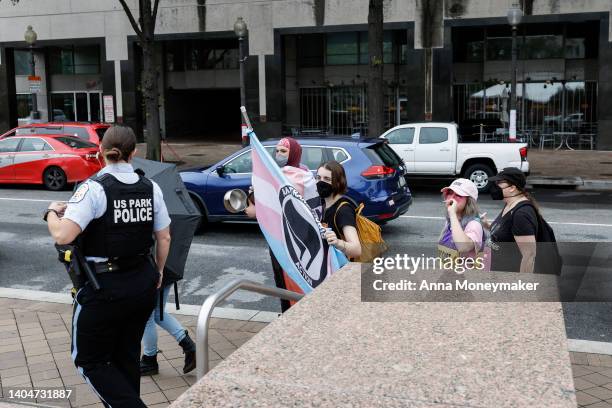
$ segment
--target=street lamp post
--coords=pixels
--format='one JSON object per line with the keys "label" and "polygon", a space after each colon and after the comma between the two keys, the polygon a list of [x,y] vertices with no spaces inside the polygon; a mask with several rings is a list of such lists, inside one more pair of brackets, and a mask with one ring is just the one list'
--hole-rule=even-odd
{"label": "street lamp post", "polygon": [[512,72],[511,79],[511,93],[509,135],[509,141],[516,141],[516,111],[517,99],[516,95],[517,75],[517,56],[518,52],[517,45],[517,27],[521,22],[523,15],[523,13],[518,4],[514,3],[512,7],[508,10],[507,17],[508,21],[512,28],[512,61],[511,68]]}
{"label": "street lamp post", "polygon": [[[246,98],[245,75],[246,75],[245,68],[245,63],[248,57],[245,54],[245,39],[248,33],[246,22],[239,16],[234,24],[234,31],[239,41],[239,58],[240,80],[240,100],[241,106],[246,106]],[[245,124],[242,124],[242,146],[248,146],[248,137],[245,131]]]}
{"label": "street lamp post", "polygon": [[[32,28],[32,26],[27,26],[27,29],[24,35],[24,38],[30,49],[30,63],[31,73],[30,71],[32,77],[36,76],[35,71],[35,67],[34,46],[37,39],[37,34]],[[40,119],[40,115],[37,108],[37,96],[36,92],[32,92],[31,96],[32,100],[32,110],[30,116],[31,120],[36,120]]]}

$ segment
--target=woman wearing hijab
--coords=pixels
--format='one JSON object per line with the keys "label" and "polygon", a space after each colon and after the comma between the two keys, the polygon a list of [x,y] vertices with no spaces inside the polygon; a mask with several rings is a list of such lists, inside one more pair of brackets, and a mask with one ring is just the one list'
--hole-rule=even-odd
{"label": "woman wearing hijab", "polygon": [[[280,140],[276,146],[274,154],[274,159],[293,186],[302,196],[308,204],[320,217],[321,211],[321,200],[318,193],[316,183],[312,173],[301,162],[302,148],[295,138],[287,137]],[[299,292],[299,287],[295,286],[291,280],[286,277],[284,272],[271,250],[270,251],[276,287]],[[249,205],[245,210],[246,215],[251,218],[256,218],[255,204],[249,198]],[[284,313],[292,304],[288,301],[281,298],[281,309]]]}

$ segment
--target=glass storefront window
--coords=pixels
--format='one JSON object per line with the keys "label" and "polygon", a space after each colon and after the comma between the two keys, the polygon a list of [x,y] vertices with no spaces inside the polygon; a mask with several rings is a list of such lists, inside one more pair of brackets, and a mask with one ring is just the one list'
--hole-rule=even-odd
{"label": "glass storefront window", "polygon": [[29,117],[30,113],[32,109],[32,98],[31,94],[16,94],[17,110],[17,114],[19,119],[23,119]]}
{"label": "glass storefront window", "polygon": [[484,41],[471,41],[466,44],[466,53],[464,57],[466,62],[482,62],[484,54]]}
{"label": "glass storefront window", "polygon": [[298,41],[297,54],[299,66],[304,67],[318,67],[324,65],[324,36],[319,34],[314,34],[312,35],[302,35],[298,37]]}
{"label": "glass storefront window", "polygon": [[491,37],[487,39],[487,60],[511,60],[512,56],[512,39],[508,37]]}
{"label": "glass storefront window", "polygon": [[343,33],[333,33],[327,35],[326,53],[328,65],[342,65],[357,64],[359,60],[359,33],[355,32],[347,32]]}
{"label": "glass storefront window", "polygon": [[58,121],[59,118],[62,121],[75,121],[74,97],[74,93],[55,93],[51,95],[52,108],[54,117],[54,121]]}
{"label": "glass storefront window", "polygon": [[[195,40],[185,45],[186,65],[186,69],[191,70],[232,69],[239,69],[239,52],[237,47],[229,47],[217,48],[219,44],[209,41],[205,41]],[[167,67],[169,71],[175,71],[182,70],[182,62],[180,57],[176,57],[177,50],[167,52]]]}
{"label": "glass storefront window", "polygon": [[536,36],[526,36],[523,41],[520,42],[520,58],[525,59],[544,59],[563,58],[563,37],[560,35],[540,35]]}
{"label": "glass storefront window", "polygon": [[565,43],[565,58],[570,59],[584,59],[586,54],[585,39],[583,38],[566,38]]}
{"label": "glass storefront window", "polygon": [[[387,64],[388,63],[393,63],[393,51],[392,32],[386,31],[383,38],[383,62]],[[360,59],[359,64],[369,64],[368,43],[368,37],[369,37],[367,32],[362,32],[364,33],[360,33],[360,45],[359,49]]]}
{"label": "glass storefront window", "polygon": [[31,71],[30,60],[30,52],[23,50],[14,50],[14,59],[15,75],[30,75]]}
{"label": "glass storefront window", "polygon": [[50,65],[52,74],[66,75],[77,74],[100,74],[100,48],[96,45],[92,46],[73,46],[58,48],[52,48],[50,51]]}

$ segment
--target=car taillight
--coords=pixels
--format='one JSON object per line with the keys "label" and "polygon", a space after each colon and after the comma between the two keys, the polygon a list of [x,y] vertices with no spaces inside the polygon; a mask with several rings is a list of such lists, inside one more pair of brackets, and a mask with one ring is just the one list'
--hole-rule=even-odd
{"label": "car taillight", "polygon": [[394,216],[394,213],[384,213],[379,215],[376,217],[380,220],[383,220],[391,218]]}
{"label": "car taillight", "polygon": [[364,170],[361,174],[362,176],[369,179],[380,178],[384,178],[388,176],[392,175],[396,172],[393,168],[382,165],[373,165]]}
{"label": "car taillight", "polygon": [[95,161],[98,160],[99,152],[94,152],[96,153],[91,153],[81,154],[81,158],[82,157],[87,160]]}
{"label": "car taillight", "polygon": [[519,149],[521,160],[524,161],[527,159],[527,154],[528,150],[527,147],[523,147]]}

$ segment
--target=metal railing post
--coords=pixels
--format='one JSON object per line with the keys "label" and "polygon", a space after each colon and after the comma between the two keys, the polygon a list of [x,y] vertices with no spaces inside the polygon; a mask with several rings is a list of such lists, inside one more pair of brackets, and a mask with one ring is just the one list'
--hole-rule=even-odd
{"label": "metal railing post", "polygon": [[206,299],[201,308],[198,317],[196,332],[196,374],[198,380],[204,376],[209,370],[208,346],[209,334],[209,322],[215,307],[236,291],[240,289],[288,300],[296,301],[300,300],[303,296],[302,294],[279,288],[266,286],[249,280],[241,280],[237,279],[229,282],[217,292],[211,295]]}

